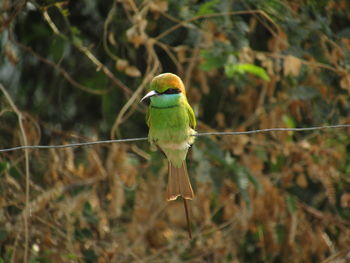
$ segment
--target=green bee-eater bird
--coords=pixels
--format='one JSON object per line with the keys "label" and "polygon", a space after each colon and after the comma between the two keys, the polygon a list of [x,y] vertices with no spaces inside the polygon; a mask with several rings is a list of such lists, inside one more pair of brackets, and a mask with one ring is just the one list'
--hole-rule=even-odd
{"label": "green bee-eater bird", "polygon": [[185,89],[183,82],[177,75],[170,73],[165,73],[157,76],[151,81],[150,90],[141,100],[150,99],[149,108],[146,117],[146,121],[149,128],[149,133],[148,137],[151,145],[156,146],[165,154],[168,160],[169,174],[167,193],[167,201],[176,200],[179,195],[184,199],[187,219],[188,215],[186,199],[193,199],[194,195],[187,171],[186,162],[186,156],[189,149],[194,140],[196,121],[193,110],[187,101]]}

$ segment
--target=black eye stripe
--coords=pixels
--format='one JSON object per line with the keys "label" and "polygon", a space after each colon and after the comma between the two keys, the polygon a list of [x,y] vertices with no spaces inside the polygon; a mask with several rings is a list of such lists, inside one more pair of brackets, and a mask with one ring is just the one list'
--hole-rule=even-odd
{"label": "black eye stripe", "polygon": [[181,92],[179,89],[171,88],[168,89],[162,93],[160,94],[177,94]]}

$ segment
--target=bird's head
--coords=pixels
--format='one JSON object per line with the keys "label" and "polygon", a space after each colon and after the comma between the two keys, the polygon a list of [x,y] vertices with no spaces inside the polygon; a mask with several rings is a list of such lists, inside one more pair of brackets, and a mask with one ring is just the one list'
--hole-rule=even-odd
{"label": "bird's head", "polygon": [[150,90],[141,100],[141,102],[153,96],[167,95],[172,94],[177,94],[181,93],[185,95],[185,89],[184,85],[182,81],[177,75],[170,73],[163,73],[153,78],[151,82],[149,90]]}

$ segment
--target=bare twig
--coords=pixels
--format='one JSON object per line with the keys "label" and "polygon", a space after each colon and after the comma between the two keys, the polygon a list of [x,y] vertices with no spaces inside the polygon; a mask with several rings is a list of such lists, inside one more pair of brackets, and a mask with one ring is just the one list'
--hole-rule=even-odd
{"label": "bare twig", "polygon": [[166,44],[163,43],[159,41],[156,41],[155,44],[163,49],[169,57],[174,64],[176,65],[178,73],[179,72],[183,72],[183,68],[181,64],[179,62],[175,55],[171,52],[170,47]]}
{"label": "bare twig", "polygon": [[[315,67],[318,68],[326,69],[334,72],[338,74],[340,73],[340,74],[344,73],[344,70],[341,70],[326,64],[314,61],[308,61],[301,58],[298,58],[302,64],[315,68]],[[256,54],[263,54],[265,55],[273,58],[284,59],[288,56],[287,55],[272,53],[269,52],[255,51]]]}
{"label": "bare twig", "polygon": [[200,46],[199,44],[202,38],[200,34],[198,38],[196,41],[197,43],[195,47],[192,52],[192,55],[190,59],[189,64],[186,71],[185,78],[185,87],[190,87],[191,79],[193,74],[192,74],[194,69],[197,64],[196,62],[199,54],[200,52]]}
{"label": "bare twig", "polygon": [[56,70],[73,86],[86,92],[97,95],[102,95],[107,94],[110,90],[111,89],[101,90],[94,90],[82,85],[72,78],[70,74],[64,69],[57,64],[41,56],[40,54],[36,53],[33,49],[18,42],[15,42],[19,47],[28,52],[36,57],[41,61],[46,64],[52,67]]}
{"label": "bare twig", "polygon": [[[342,261],[338,261],[339,259],[347,257],[349,260],[350,254],[350,249],[348,248],[349,249],[345,249],[340,251],[329,257],[323,261],[321,262],[324,263],[340,262]],[[347,262],[347,260],[343,261],[346,262]]]}
{"label": "bare twig", "polygon": [[109,56],[116,61],[120,58],[119,57],[112,53],[112,52],[109,48],[107,40],[108,36],[108,27],[109,25],[113,20],[116,10],[116,1],[113,1],[112,6],[110,10],[104,23],[103,30],[103,45],[104,49]]}
{"label": "bare twig", "polygon": [[172,32],[178,28],[186,26],[186,24],[193,22],[197,20],[215,17],[225,16],[232,15],[238,15],[255,14],[259,14],[266,18],[269,22],[275,25],[275,24],[272,20],[264,11],[260,10],[248,10],[244,11],[235,11],[218,13],[210,14],[203,15],[194,17],[180,22],[167,30],[164,31],[154,39],[159,40]]}
{"label": "bare twig", "polygon": [[[28,214],[30,214],[30,209],[29,205],[30,193],[29,194],[30,188],[30,181],[29,158],[29,154],[28,149],[24,148],[25,158],[26,183],[25,184],[25,211],[26,211],[23,216],[24,220],[25,241],[24,246],[24,255],[23,262],[26,263],[28,262],[28,255],[29,237],[29,233]],[[0,84],[0,88],[12,109],[16,114],[17,116],[20,129],[23,142],[24,146],[28,146],[28,142],[27,138],[23,124],[23,119],[22,114],[18,109],[14,103],[10,96],[2,84]]]}
{"label": "bare twig", "polygon": [[101,70],[112,80],[113,84],[114,84],[124,90],[126,94],[130,96],[133,93],[127,86],[114,76],[114,74],[91,52],[88,48],[77,42],[72,41],[66,36],[62,33],[59,30],[56,25],[53,21],[48,13],[46,8],[43,9],[39,7],[42,11],[42,13],[45,20],[56,35],[68,41],[73,45],[87,57],[95,64],[96,68],[97,71]]}
{"label": "bare twig", "polygon": [[129,108],[135,103],[136,99],[140,97],[141,93],[144,89],[145,87],[153,77],[156,74],[160,67],[160,63],[156,54],[154,50],[154,42],[151,40],[149,40],[146,45],[146,47],[148,54],[147,64],[148,66],[142,82],[134,93],[124,106],[122,108],[118,114],[114,123],[112,127],[110,135],[112,139],[114,139],[117,132],[119,126],[122,122],[123,117]]}
{"label": "bare twig", "polygon": [[19,14],[26,5],[27,1],[28,0],[23,0],[23,1],[19,3],[15,9],[15,11],[11,14],[9,18],[2,22],[0,29],[0,33],[6,29],[7,28],[8,28],[11,23]]}

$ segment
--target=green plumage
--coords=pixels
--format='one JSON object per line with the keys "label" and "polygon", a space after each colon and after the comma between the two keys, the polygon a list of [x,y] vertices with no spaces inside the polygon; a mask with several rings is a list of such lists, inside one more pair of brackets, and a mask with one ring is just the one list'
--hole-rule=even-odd
{"label": "green plumage", "polygon": [[[166,196],[168,201],[174,200],[181,196],[185,200],[194,198],[194,194],[188,174],[186,164],[186,156],[190,145],[194,142],[194,138],[196,122],[194,113],[187,101],[185,88],[180,78],[174,74],[170,73],[165,73],[157,76],[153,79],[150,86],[150,91],[140,100],[150,99],[150,103],[146,118],[147,125],[149,126],[149,134],[148,138],[154,150],[156,145],[166,156],[168,160],[169,179]],[[187,217],[189,225],[189,218]]]}
{"label": "green plumage", "polygon": [[196,132],[191,128],[195,128],[196,123],[193,111],[187,101],[186,97],[181,93],[177,94],[169,94],[151,97],[151,101],[147,116],[147,123],[150,128],[149,133],[149,139],[152,144],[154,143],[158,145],[166,155],[169,161],[176,167],[180,167],[185,159],[186,157],[189,146],[193,143],[194,139],[193,134]]}

